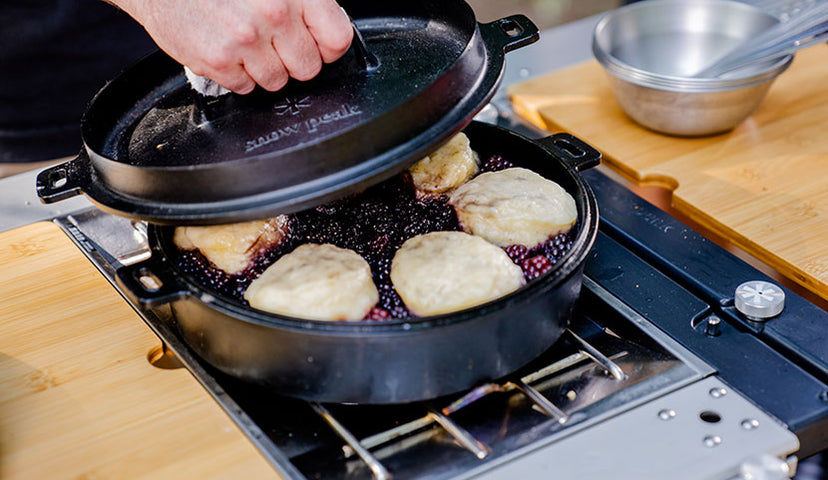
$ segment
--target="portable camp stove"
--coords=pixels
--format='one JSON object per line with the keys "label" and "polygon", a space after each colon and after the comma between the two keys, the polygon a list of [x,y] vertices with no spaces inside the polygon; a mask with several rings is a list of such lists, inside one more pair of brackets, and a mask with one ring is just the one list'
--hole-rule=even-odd
{"label": "portable camp stove", "polygon": [[[435,479],[486,478],[637,478],[788,478],[795,473],[797,459],[828,448],[828,373],[826,369],[828,313],[779,286],[750,283],[768,278],[599,172],[585,173],[598,199],[601,218],[600,232],[586,265],[582,294],[567,333],[543,355],[520,371],[464,393],[427,402],[391,406],[323,405],[287,398],[227,376],[201,361],[180,339],[168,309],[136,309],[174,355],[210,393],[282,476],[289,479],[340,478],[422,478]],[[56,219],[111,282],[115,268],[148,257],[144,225],[91,209]]]}

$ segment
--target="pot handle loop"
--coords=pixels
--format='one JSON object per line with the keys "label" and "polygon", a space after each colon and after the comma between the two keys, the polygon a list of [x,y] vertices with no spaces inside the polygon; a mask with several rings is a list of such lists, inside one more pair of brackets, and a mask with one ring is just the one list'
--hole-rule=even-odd
{"label": "pot handle loop", "polygon": [[568,133],[559,133],[535,141],[540,144],[554,155],[559,158],[574,169],[580,172],[599,165],[603,154],[578,138]]}
{"label": "pot handle loop", "polygon": [[539,39],[539,29],[530,19],[523,15],[514,15],[502,18],[489,23],[480,24],[481,29],[492,33],[502,45],[504,52],[509,52],[535,42]]}
{"label": "pot handle loop", "polygon": [[85,152],[82,151],[75,159],[46,169],[39,173],[36,180],[36,188],[37,194],[41,201],[46,204],[51,204],[72,197],[76,196],[82,193],[82,180],[85,170],[83,163],[86,159]]}
{"label": "pot handle loop", "polygon": [[145,307],[153,307],[169,303],[183,297],[188,292],[166,268],[163,263],[153,258],[134,264],[117,268],[116,277],[118,283],[134,301]]}

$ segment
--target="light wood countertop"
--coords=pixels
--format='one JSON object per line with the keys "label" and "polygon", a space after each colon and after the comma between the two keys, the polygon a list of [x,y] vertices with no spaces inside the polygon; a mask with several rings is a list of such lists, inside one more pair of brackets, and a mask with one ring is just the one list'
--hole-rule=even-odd
{"label": "light wood countertop", "polygon": [[238,479],[279,478],[276,472],[186,369],[164,370],[152,366],[147,359],[149,352],[160,345],[160,341],[60,228],[50,223],[37,223],[0,234],[0,430],[0,477],[7,479],[73,478],[90,480],[127,478],[182,479],[234,478]]}

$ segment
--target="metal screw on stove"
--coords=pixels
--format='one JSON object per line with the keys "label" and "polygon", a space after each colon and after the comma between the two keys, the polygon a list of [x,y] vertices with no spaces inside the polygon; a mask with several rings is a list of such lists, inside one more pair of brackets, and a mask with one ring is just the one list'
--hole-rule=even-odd
{"label": "metal screw on stove", "polygon": [[713,337],[717,337],[721,334],[720,323],[721,325],[721,320],[718,316],[714,315],[710,315],[707,319],[705,330],[706,335]]}
{"label": "metal screw on stove", "polygon": [[737,287],[734,298],[735,306],[737,310],[751,320],[759,322],[763,322],[780,314],[784,310],[785,296],[784,292],[779,286],[764,281],[756,280],[743,283]]}
{"label": "metal screw on stove", "polygon": [[716,435],[708,435],[703,438],[703,443],[706,447],[711,448],[715,447],[722,443],[722,439],[720,436]]}
{"label": "metal screw on stove", "polygon": [[743,429],[746,430],[753,430],[757,428],[758,428],[759,424],[758,420],[754,419],[744,419],[740,424]]}
{"label": "metal screw on stove", "polygon": [[663,409],[658,412],[658,417],[662,420],[667,421],[673,419],[676,415],[676,414],[675,410],[671,409]]}
{"label": "metal screw on stove", "polygon": [[727,390],[725,388],[721,387],[715,387],[717,388],[713,388],[709,391],[709,395],[714,398],[720,398],[726,395],[727,394]]}

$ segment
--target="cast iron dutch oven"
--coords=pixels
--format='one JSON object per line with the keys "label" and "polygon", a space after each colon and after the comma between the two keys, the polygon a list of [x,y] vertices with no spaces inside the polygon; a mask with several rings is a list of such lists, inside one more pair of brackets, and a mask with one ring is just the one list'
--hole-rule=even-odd
{"label": "cast iron dutch oven", "polygon": [[[484,158],[497,153],[516,164],[533,170],[563,186],[576,200],[578,215],[573,245],[567,255],[548,273],[519,290],[497,300],[456,313],[437,316],[383,321],[331,322],[304,320],[259,311],[205,288],[178,266],[178,251],[172,240],[174,227],[153,226],[148,230],[153,255],[147,261],[117,270],[120,282],[140,303],[151,306],[169,303],[183,338],[204,360],[228,374],[269,386],[283,394],[321,402],[360,403],[399,403],[427,399],[465,390],[481,382],[502,377],[520,368],[549,348],[563,332],[581,288],[583,265],[597,232],[598,216],[594,195],[577,170],[597,164],[600,154],[569,135],[557,135],[535,142],[493,125],[474,122],[465,131],[474,149]],[[151,291],[140,280],[147,276],[158,278],[163,286]]]}
{"label": "cast iron dutch oven", "polygon": [[[344,5],[378,63],[367,62],[356,48],[310,82],[291,82],[281,92],[204,99],[190,89],[179,65],[162,53],[153,54],[106,85],[91,102],[81,122],[84,148],[76,159],[41,172],[37,182],[38,196],[47,203],[83,193],[105,211],[149,222],[150,260],[117,270],[118,282],[139,302],[150,307],[169,303],[182,338],[204,359],[229,375],[264,384],[284,394],[322,402],[365,403],[401,403],[443,396],[513,372],[550,347],[562,333],[580,289],[583,264],[598,229],[595,198],[577,171],[597,163],[601,155],[571,136],[560,135],[534,142],[490,125],[469,122],[493,95],[502,74],[504,52],[537,40],[537,27],[521,15],[479,25],[467,3],[457,0],[383,3],[343,0]],[[395,175],[467,126],[466,133],[482,157],[498,153],[559,183],[576,199],[579,217],[572,249],[550,272],[520,290],[485,305],[442,316],[380,322],[326,322],[297,319],[258,311],[207,289],[179,269],[170,225],[229,223],[299,211],[363,189]],[[150,290],[141,279],[154,277],[161,285]]]}

